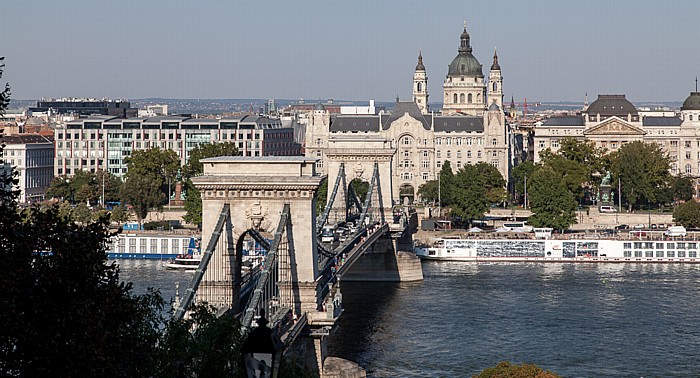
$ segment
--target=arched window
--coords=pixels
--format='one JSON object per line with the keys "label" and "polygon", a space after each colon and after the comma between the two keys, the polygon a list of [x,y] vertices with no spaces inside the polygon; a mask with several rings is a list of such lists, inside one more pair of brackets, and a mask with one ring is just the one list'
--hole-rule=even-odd
{"label": "arched window", "polygon": [[417,91],[420,92],[421,92],[421,88],[422,88],[420,81],[418,84],[417,82]]}
{"label": "arched window", "polygon": [[462,103],[462,105],[465,101],[463,92],[461,95],[460,93],[460,103]]}
{"label": "arched window", "polygon": [[493,91],[497,91],[497,84],[495,81],[493,84]]}
{"label": "arched window", "polygon": [[477,103],[481,103],[481,94],[479,93],[477,93],[476,100]]}
{"label": "arched window", "polygon": [[689,115],[689,120],[692,121],[693,121],[693,115],[691,115],[693,114]]}
{"label": "arched window", "polygon": [[458,103],[458,95],[455,93],[453,97],[454,97],[454,101],[453,101],[455,104]]}
{"label": "arched window", "polygon": [[468,102],[470,105],[473,101],[473,98],[471,93],[469,94],[468,95]]}

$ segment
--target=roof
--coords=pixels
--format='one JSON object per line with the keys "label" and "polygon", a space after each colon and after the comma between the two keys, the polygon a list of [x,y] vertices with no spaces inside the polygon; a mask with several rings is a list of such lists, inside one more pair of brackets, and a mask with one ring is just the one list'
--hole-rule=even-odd
{"label": "roof", "polygon": [[351,132],[355,131],[370,132],[378,132],[380,129],[380,118],[376,115],[338,115],[331,118],[330,131],[333,132]]}
{"label": "roof", "polygon": [[393,122],[407,114],[411,117],[418,120],[422,123],[424,130],[430,130],[430,126],[424,116],[421,112],[416,103],[412,101],[408,101],[406,102],[396,102],[395,106],[387,120],[383,122],[382,130],[388,130]]}
{"label": "roof", "polygon": [[691,92],[684,102],[681,108],[681,110],[700,110],[700,92]]}
{"label": "roof", "polygon": [[44,143],[53,144],[53,139],[49,139],[48,137],[38,134],[15,134],[13,135],[9,135],[2,137],[1,141],[8,145],[15,144],[39,144]]}
{"label": "roof", "polygon": [[584,126],[585,124],[584,120],[582,116],[554,116],[556,117],[551,117],[546,120],[542,123],[542,126]]}
{"label": "roof", "polygon": [[448,72],[447,76],[461,76],[484,77],[481,64],[479,62],[472,54],[472,49],[469,42],[470,37],[466,30],[466,25],[460,37],[460,46],[458,49],[458,55],[453,60],[448,67]]}
{"label": "roof", "polygon": [[599,114],[606,117],[611,116],[625,117],[629,114],[634,115],[638,115],[636,107],[624,97],[626,95],[598,95],[598,98],[590,105],[586,111],[590,115],[594,115]]}
{"label": "roof", "polygon": [[433,119],[434,132],[483,132],[484,130],[483,119],[480,117],[476,117],[460,115],[452,115],[448,116],[435,116]]}
{"label": "roof", "polygon": [[501,109],[495,101],[491,103],[491,104],[488,108],[489,111],[498,111]]}
{"label": "roof", "polygon": [[681,118],[675,117],[644,117],[642,121],[642,126],[680,126],[682,122]]}

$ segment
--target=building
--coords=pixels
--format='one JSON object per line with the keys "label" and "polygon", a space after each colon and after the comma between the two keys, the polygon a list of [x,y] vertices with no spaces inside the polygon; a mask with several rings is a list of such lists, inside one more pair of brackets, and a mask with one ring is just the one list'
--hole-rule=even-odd
{"label": "building", "polygon": [[536,124],[534,131],[534,162],[540,162],[540,152],[548,148],[555,152],[559,149],[561,140],[568,137],[595,142],[596,146],[604,148],[613,153],[625,144],[634,141],[656,143],[666,151],[671,159],[671,170],[673,174],[682,174],[696,177],[700,176],[700,92],[691,92],[684,102],[679,112],[670,117],[668,111],[653,113],[640,112],[624,95],[601,95],[589,106],[579,114],[570,116],[555,116]]}
{"label": "building", "polygon": [[100,100],[94,99],[62,98],[60,99],[43,99],[37,102],[37,106],[28,108],[29,115],[35,115],[46,114],[48,117],[56,114],[77,114],[81,116],[103,115],[123,118],[136,117],[139,109],[131,108],[129,101],[104,99]]}
{"label": "building", "polygon": [[54,152],[54,144],[51,138],[36,134],[17,134],[3,137],[5,147],[0,156],[5,166],[14,168],[18,173],[18,183],[15,188],[21,191],[19,199],[20,203],[30,203],[44,200],[46,190],[49,186],[54,176],[53,160]]}
{"label": "building", "polygon": [[369,150],[381,146],[392,153],[392,198],[399,201],[415,201],[417,189],[428,180],[435,180],[444,162],[449,160],[455,172],[467,164],[487,163],[497,168],[504,178],[508,180],[511,163],[511,148],[512,138],[502,105],[502,83],[501,68],[495,53],[487,81],[485,83],[481,65],[472,54],[469,35],[465,28],[460,37],[460,43],[457,55],[449,66],[443,89],[445,101],[442,112],[434,113],[428,108],[427,71],[420,51],[413,77],[412,95],[414,101],[404,102],[397,100],[392,111],[373,114],[332,114],[323,106],[319,104],[309,113],[306,127],[305,156],[319,159],[316,170],[326,175],[327,154],[335,154],[340,148],[353,150],[359,155],[377,153]]}
{"label": "building", "polygon": [[146,150],[150,148],[170,149],[175,151],[180,158],[182,166],[188,162],[190,150],[204,143],[234,142],[243,156],[288,156],[301,155],[301,146],[293,141],[293,128],[283,127],[279,119],[253,115],[219,119],[195,118],[176,116],[125,119],[107,116],[94,116],[73,121],[57,127],[55,131],[56,152],[55,157],[55,175],[72,175],[77,170],[85,170],[93,172],[97,170],[106,170],[121,178],[128,171],[124,159],[136,150]]}

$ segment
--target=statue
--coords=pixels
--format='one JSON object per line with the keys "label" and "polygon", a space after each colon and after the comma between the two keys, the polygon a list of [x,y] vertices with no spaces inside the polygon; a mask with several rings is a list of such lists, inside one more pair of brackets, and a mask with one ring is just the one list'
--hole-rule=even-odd
{"label": "statue", "polygon": [[607,172],[603,178],[600,185],[599,196],[598,195],[600,205],[612,205],[611,180],[611,173]]}
{"label": "statue", "polygon": [[611,172],[610,174],[609,170],[603,178],[601,184],[601,186],[610,186],[612,177],[611,176]]}

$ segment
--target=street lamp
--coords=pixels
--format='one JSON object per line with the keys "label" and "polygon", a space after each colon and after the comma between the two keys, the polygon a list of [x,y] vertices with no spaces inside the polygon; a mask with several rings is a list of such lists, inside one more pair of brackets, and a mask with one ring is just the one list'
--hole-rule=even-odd
{"label": "street lamp", "polygon": [[260,313],[260,318],[255,321],[259,325],[251,331],[241,347],[241,351],[245,364],[247,377],[251,378],[276,377],[278,373],[281,358],[282,344],[277,334],[271,329],[267,327],[268,321],[265,317],[264,309]]}
{"label": "street lamp", "polygon": [[68,186],[69,194],[69,200],[71,205],[73,205],[74,201],[74,192],[72,187],[70,184],[71,180],[70,179],[66,179],[65,181]]}

